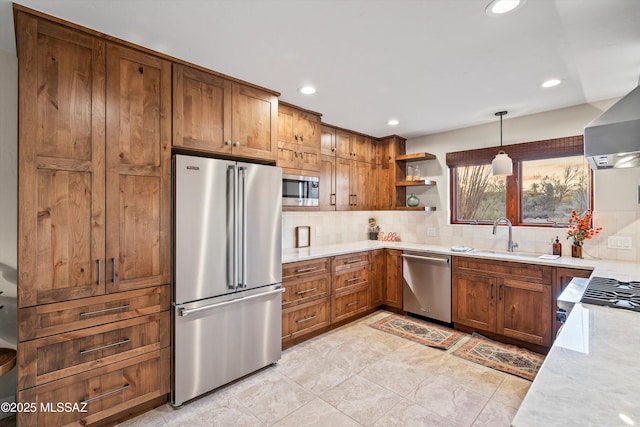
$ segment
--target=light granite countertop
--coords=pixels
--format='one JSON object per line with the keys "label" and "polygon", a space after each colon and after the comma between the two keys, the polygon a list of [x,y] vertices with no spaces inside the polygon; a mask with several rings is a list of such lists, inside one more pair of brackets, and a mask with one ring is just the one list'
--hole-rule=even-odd
{"label": "light granite countertop", "polygon": [[[638,359],[640,351],[640,314],[622,309],[595,306],[587,304],[576,304],[552,347],[516,415],[512,422],[512,427],[567,426],[627,426],[640,425],[640,389]],[[283,263],[383,248],[421,251],[460,256],[533,263],[553,266],[593,270],[591,276],[607,277],[625,281],[640,281],[640,265],[636,263],[594,259],[580,259],[563,257],[553,260],[539,258],[534,254],[529,255],[476,251],[460,253],[447,247],[400,242],[365,241],[350,243],[284,250]]]}

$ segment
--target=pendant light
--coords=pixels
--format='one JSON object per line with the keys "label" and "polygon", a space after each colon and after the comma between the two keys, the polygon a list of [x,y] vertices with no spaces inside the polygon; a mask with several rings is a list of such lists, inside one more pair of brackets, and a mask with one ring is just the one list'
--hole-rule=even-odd
{"label": "pendant light", "polygon": [[501,175],[505,176],[512,175],[513,170],[513,166],[512,159],[502,149],[503,142],[502,131],[502,117],[507,114],[507,111],[501,111],[494,114],[500,117],[500,149],[498,153],[492,162],[492,175],[497,176]]}

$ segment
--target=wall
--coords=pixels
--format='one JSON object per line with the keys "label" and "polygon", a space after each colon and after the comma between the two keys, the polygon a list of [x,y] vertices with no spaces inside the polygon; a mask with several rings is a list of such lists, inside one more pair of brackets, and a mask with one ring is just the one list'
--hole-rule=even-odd
{"label": "wall", "polygon": [[[485,225],[450,225],[448,171],[444,158],[448,152],[499,145],[499,120],[492,123],[407,140],[407,153],[426,151],[436,155],[436,160],[412,163],[420,167],[422,177],[437,181],[436,187],[414,187],[415,193],[424,205],[436,206],[436,212],[398,212],[394,211],[302,213],[288,212],[283,213],[283,248],[290,248],[295,246],[294,230],[296,225],[312,225],[312,245],[366,239],[368,216],[376,217],[384,231],[398,231],[404,241],[447,246],[454,245],[463,245],[486,249],[506,250],[507,234],[506,227],[501,227],[496,236],[492,235],[492,228]],[[640,206],[638,202],[638,186],[640,182],[640,168],[634,169],[598,171],[594,172],[594,215],[595,225],[605,228],[601,234],[585,244],[584,251],[585,257],[639,262],[640,255],[634,246],[640,245]],[[590,103],[527,116],[503,120],[503,141],[505,145],[581,134],[585,126],[614,103],[617,99]],[[563,255],[570,256],[570,247],[565,228],[548,228],[514,227],[514,240],[520,244],[519,251],[550,253],[552,238],[559,234],[563,247]],[[614,236],[632,236],[632,250],[607,249],[607,237]]]}
{"label": "wall", "polygon": [[[17,59],[15,55],[0,51],[0,112],[0,201],[0,268],[0,302],[3,307],[0,311],[0,347],[17,348],[17,317],[16,306],[17,284]],[[0,378],[0,402],[13,401],[16,385],[16,367]],[[0,419],[11,414],[0,412]]]}

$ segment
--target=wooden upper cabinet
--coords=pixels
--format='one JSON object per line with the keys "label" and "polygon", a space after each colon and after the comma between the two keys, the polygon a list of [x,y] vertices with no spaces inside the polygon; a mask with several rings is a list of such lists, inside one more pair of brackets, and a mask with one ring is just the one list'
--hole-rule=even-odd
{"label": "wooden upper cabinet", "polygon": [[170,249],[170,145],[171,131],[169,113],[171,106],[171,65],[167,61],[126,48],[109,45],[107,59],[107,190],[106,194],[107,204],[106,253],[107,291],[112,292],[169,283]]}
{"label": "wooden upper cabinet", "polygon": [[20,59],[19,76],[19,157],[18,250],[20,259],[18,301],[20,307],[91,296],[104,293],[105,276],[104,261],[105,200],[104,195],[105,173],[104,169],[105,55],[105,43],[93,37],[20,12],[16,14],[17,50]]}
{"label": "wooden upper cabinet", "polygon": [[362,135],[356,134],[338,129],[335,137],[336,153],[338,157],[347,158],[358,161],[370,163],[376,163],[376,148],[375,141],[371,138]]}
{"label": "wooden upper cabinet", "polygon": [[319,206],[321,210],[336,210],[336,160],[335,156],[331,156],[321,155],[319,175],[319,182],[321,183],[319,187]]}
{"label": "wooden upper cabinet", "polygon": [[[277,165],[284,168],[295,169],[301,171],[312,171],[316,172],[320,171],[320,115],[280,103],[278,107],[278,154]],[[299,171],[289,171],[292,173]]]}
{"label": "wooden upper cabinet", "polygon": [[353,147],[352,149],[353,142],[352,142],[355,137],[355,135],[348,132],[337,129],[335,134],[336,154],[338,157],[348,159],[353,159]]}
{"label": "wooden upper cabinet", "polygon": [[217,75],[174,63],[173,84],[173,142],[174,146],[265,160],[275,160],[277,152],[277,124],[278,104],[277,97],[269,92],[228,80]]}
{"label": "wooden upper cabinet", "polygon": [[326,125],[321,125],[321,155],[334,156],[336,155],[336,129]]}
{"label": "wooden upper cabinet", "polygon": [[198,149],[220,153],[231,153],[231,111],[232,83],[224,78],[174,63],[173,76],[173,146]]}
{"label": "wooden upper cabinet", "polygon": [[264,91],[237,83],[233,83],[232,90],[232,129],[231,133],[232,147],[232,153],[236,155],[267,160],[276,160],[277,154],[277,123],[278,101],[276,96]]}

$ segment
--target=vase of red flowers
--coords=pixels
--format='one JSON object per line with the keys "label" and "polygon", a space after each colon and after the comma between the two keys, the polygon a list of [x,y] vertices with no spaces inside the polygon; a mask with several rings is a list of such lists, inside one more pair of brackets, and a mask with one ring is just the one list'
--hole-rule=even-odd
{"label": "vase of red flowers", "polygon": [[578,215],[574,209],[569,220],[569,229],[567,235],[567,239],[571,238],[573,239],[572,246],[572,257],[582,258],[582,247],[585,240],[590,239],[601,231],[603,227],[593,227],[592,222],[592,211],[590,210],[585,211],[582,215]]}

